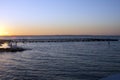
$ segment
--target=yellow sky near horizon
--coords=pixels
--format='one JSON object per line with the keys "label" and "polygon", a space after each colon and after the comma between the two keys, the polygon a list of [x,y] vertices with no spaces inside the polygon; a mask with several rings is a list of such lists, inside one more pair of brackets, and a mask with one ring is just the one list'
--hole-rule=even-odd
{"label": "yellow sky near horizon", "polygon": [[11,35],[120,35],[120,0],[0,0],[0,36]]}
{"label": "yellow sky near horizon", "polygon": [[109,27],[109,30],[108,27],[102,27],[86,26],[76,26],[70,25],[72,26],[64,25],[59,26],[57,25],[48,25],[50,26],[46,25],[40,25],[42,26],[38,25],[40,26],[34,25],[29,26],[27,25],[13,25],[15,26],[11,25],[7,26],[5,25],[1,25],[0,28],[0,36],[3,36],[7,35],[5,36],[20,35],[120,35],[119,32],[120,28],[119,30],[119,27],[115,27],[114,29]]}

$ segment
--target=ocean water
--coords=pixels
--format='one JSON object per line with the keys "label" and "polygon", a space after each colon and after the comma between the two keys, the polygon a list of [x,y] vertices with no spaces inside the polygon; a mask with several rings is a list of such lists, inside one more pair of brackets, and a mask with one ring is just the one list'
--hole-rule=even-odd
{"label": "ocean water", "polygon": [[[119,74],[120,72],[120,41],[113,41],[115,42],[110,42],[110,44],[107,43],[109,42],[47,42],[41,43],[43,42],[33,43],[28,43],[22,44],[24,43],[18,43],[18,46],[31,49],[32,50],[28,50],[21,52],[0,52],[0,80],[98,80],[104,77],[114,74]],[[78,38],[82,36],[62,36],[64,37],[56,36],[52,37],[48,36],[44,37],[45,36],[39,37],[32,37],[28,36],[30,37],[13,37],[16,38],[30,38],[34,39],[38,38],[42,39],[43,38]],[[98,37],[101,38],[116,38],[120,39],[120,37],[119,36],[115,37],[111,36],[105,36],[103,37]],[[3,37],[6,39],[12,38],[10,37]],[[92,36],[86,36],[89,37],[94,37]],[[84,37],[83,35],[82,38]],[[1,39],[3,38],[2,36]]]}

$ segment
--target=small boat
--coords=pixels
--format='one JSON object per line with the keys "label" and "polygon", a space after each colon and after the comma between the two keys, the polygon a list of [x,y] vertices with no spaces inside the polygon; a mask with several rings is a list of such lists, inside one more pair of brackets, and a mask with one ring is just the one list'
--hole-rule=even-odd
{"label": "small boat", "polygon": [[18,52],[26,50],[26,49],[18,47],[16,48],[0,48],[0,52]]}
{"label": "small boat", "polygon": [[17,44],[16,42],[13,46],[13,43],[9,42],[11,43],[6,43],[2,44],[1,43],[2,47],[0,47],[0,52],[18,52],[22,51],[27,50],[27,49],[20,47],[17,46]]}

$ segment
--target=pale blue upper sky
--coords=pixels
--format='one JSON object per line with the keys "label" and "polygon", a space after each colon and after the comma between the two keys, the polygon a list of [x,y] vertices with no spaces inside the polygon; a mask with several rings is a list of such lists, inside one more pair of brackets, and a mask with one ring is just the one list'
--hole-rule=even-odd
{"label": "pale blue upper sky", "polygon": [[[109,28],[109,27],[113,28],[120,29],[120,0],[0,0],[0,23],[3,24],[34,24],[47,24],[64,25],[77,25],[79,30],[84,25],[88,25],[93,26],[97,28],[101,27],[105,27]],[[59,26],[62,27],[66,27],[64,26]]]}

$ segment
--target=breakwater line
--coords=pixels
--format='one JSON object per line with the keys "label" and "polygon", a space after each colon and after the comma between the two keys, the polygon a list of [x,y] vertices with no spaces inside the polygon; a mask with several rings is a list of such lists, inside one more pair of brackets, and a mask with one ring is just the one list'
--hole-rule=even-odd
{"label": "breakwater line", "polygon": [[38,42],[88,42],[101,41],[120,41],[117,39],[106,39],[92,38],[78,38],[76,39],[72,38],[74,39],[71,38],[69,39],[2,39],[1,38],[0,43],[11,42],[15,42],[19,43],[19,42],[23,43],[27,43]]}

